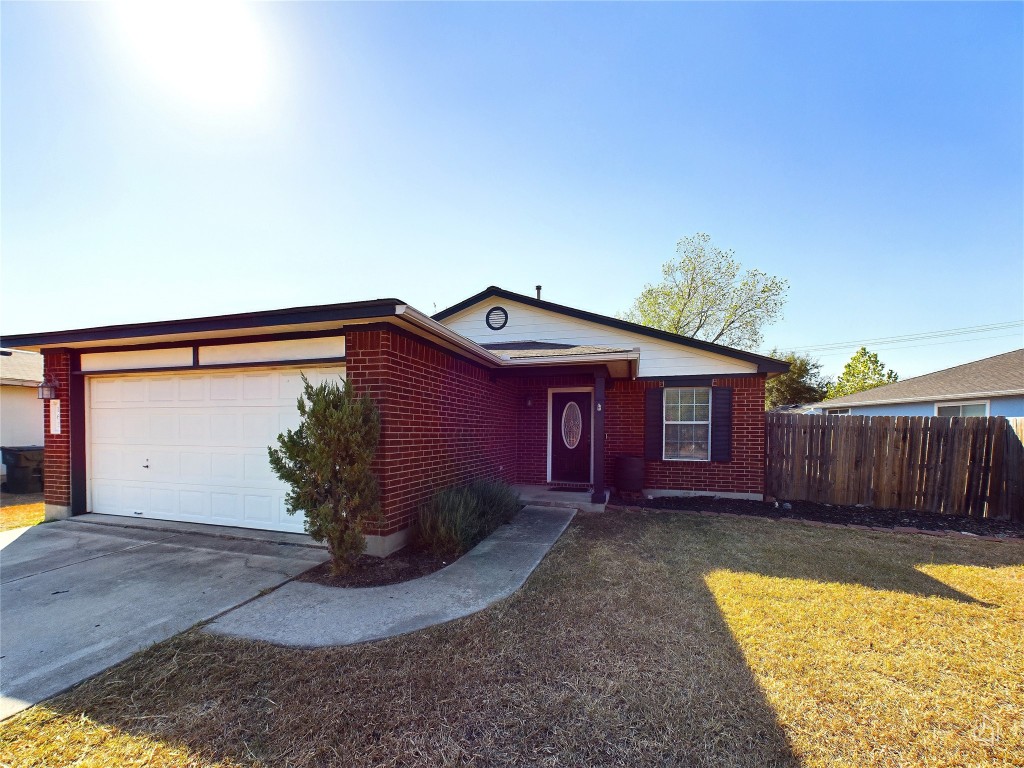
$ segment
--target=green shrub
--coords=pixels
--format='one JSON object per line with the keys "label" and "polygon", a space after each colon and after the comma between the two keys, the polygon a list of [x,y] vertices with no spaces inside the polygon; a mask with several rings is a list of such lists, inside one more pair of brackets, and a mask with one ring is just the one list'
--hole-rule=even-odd
{"label": "green shrub", "polygon": [[303,395],[297,400],[301,421],[299,427],[279,435],[277,448],[268,448],[270,465],[276,475],[290,486],[286,499],[287,513],[304,512],[306,532],[316,541],[326,541],[332,558],[332,570],[335,574],[344,572],[365,548],[363,521],[380,519],[379,486],[371,466],[379,442],[380,418],[376,404],[366,395],[357,395],[347,380],[340,386],[331,380],[313,387],[303,375]]}
{"label": "green shrub", "polygon": [[508,522],[521,507],[517,494],[508,484],[495,480],[475,480],[466,485],[448,487],[437,492],[419,508],[419,538],[422,546],[438,555],[447,556],[457,556],[467,551],[502,524]]}

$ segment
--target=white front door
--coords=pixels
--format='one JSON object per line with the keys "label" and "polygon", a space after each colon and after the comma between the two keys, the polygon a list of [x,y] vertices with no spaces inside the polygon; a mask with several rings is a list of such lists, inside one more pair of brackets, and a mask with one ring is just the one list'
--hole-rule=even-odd
{"label": "white front door", "polygon": [[[296,404],[302,388],[299,370],[288,369],[91,377],[88,381],[89,421],[89,512],[282,531],[303,532],[303,514],[287,515],[284,500],[287,489],[270,470],[267,450],[285,429],[297,427],[299,420]],[[313,385],[329,378],[344,379],[344,367],[304,370]]]}

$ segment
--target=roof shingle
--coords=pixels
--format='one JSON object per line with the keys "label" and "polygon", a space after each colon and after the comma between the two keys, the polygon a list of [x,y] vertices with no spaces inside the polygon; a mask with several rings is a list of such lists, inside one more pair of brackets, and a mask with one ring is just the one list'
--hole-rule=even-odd
{"label": "roof shingle", "polygon": [[826,408],[845,406],[878,404],[913,401],[946,400],[962,398],[1001,395],[1024,394],[1024,348],[1013,351],[845,396],[824,401],[816,405]]}

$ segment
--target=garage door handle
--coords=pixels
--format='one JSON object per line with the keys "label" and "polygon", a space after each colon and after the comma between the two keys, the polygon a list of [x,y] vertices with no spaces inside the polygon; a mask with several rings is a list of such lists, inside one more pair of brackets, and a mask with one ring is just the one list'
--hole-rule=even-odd
{"label": "garage door handle", "polygon": [[149,468],[149,461],[147,458],[146,462],[143,466],[143,468]]}

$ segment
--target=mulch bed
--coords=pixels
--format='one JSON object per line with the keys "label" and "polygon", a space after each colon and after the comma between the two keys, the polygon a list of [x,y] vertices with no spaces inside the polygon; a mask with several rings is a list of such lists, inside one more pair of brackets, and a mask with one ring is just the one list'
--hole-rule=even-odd
{"label": "mulch bed", "polygon": [[703,496],[691,497],[660,497],[649,499],[638,496],[614,496],[609,504],[622,507],[640,507],[647,509],[698,511],[764,517],[775,519],[790,518],[828,524],[837,524],[869,528],[969,533],[980,536],[1013,537],[1024,537],[1024,522],[1020,522],[897,510],[883,510],[862,506],[838,506],[801,501],[783,502],[763,502]]}
{"label": "mulch bed", "polygon": [[407,581],[427,575],[441,569],[452,562],[452,558],[441,558],[428,551],[408,546],[384,558],[361,555],[347,573],[337,576],[332,576],[329,562],[315,567],[299,575],[295,580],[335,587],[365,587],[382,586]]}

